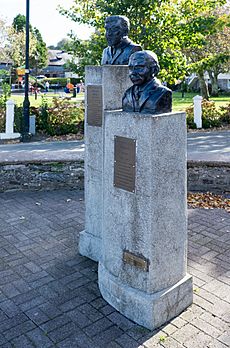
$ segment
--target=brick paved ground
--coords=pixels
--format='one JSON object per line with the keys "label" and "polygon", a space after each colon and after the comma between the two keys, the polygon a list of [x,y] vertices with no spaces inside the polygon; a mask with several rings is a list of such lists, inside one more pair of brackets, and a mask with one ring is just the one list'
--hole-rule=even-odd
{"label": "brick paved ground", "polygon": [[117,312],[101,298],[97,284],[97,264],[79,255],[73,232],[82,230],[84,208],[83,193],[72,191],[58,191],[54,192],[18,193],[0,193],[0,343],[0,347],[38,347],[45,348],[52,347],[69,348],[102,347],[119,348],[155,347],[176,348],[182,347],[193,348],[225,348],[230,347],[230,215],[222,210],[189,210],[189,248],[188,261],[189,271],[194,277],[194,303],[191,307],[158,331],[151,332],[133,323]]}

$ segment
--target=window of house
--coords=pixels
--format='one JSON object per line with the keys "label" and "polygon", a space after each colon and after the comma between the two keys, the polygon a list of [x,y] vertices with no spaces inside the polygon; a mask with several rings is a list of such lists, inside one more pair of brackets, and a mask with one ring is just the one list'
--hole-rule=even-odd
{"label": "window of house", "polygon": [[230,79],[228,79],[228,83],[227,88],[230,89]]}

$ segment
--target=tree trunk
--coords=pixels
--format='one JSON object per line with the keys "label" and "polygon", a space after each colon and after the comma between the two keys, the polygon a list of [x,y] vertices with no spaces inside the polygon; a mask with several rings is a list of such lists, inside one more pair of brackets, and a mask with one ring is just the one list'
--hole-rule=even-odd
{"label": "tree trunk", "polygon": [[209,100],[209,96],[208,87],[204,78],[204,77],[203,73],[198,73],[198,78],[200,85],[200,92],[203,98],[207,100]]}
{"label": "tree trunk", "polygon": [[208,71],[211,82],[212,89],[211,96],[216,97],[214,96],[218,96],[219,93],[218,88],[218,79],[217,81],[218,72],[216,75],[215,71]]}

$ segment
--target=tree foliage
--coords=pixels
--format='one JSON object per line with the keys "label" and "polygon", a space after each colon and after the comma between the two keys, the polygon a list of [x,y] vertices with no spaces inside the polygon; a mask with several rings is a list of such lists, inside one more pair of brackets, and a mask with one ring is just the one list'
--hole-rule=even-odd
{"label": "tree foliage", "polygon": [[[10,61],[13,65],[15,67],[23,66],[25,63],[25,48],[26,26],[26,19],[24,15],[19,14],[15,17],[11,26],[7,26],[3,20],[0,20],[0,58],[6,61]],[[45,43],[38,29],[34,28],[30,25],[30,47],[29,54],[30,64],[30,68],[34,68],[36,66],[39,68],[46,66],[48,61],[48,51]]]}
{"label": "tree foliage", "polygon": [[84,65],[89,64],[100,64],[102,49],[107,46],[104,35],[104,21],[106,16],[111,15],[125,15],[129,18],[131,23],[130,38],[134,41],[142,45],[143,49],[149,49],[153,51],[158,55],[161,67],[160,78],[170,83],[175,83],[179,78],[181,81],[190,69],[190,63],[193,63],[189,52],[196,49],[202,50],[207,43],[208,37],[220,31],[223,27],[219,18],[215,14],[216,9],[225,4],[226,0],[122,0],[74,0],[74,4],[70,10],[61,9],[60,12],[79,24],[87,24],[95,28],[95,32],[88,41],[83,41],[72,36],[72,46],[68,47],[79,57],[79,63],[76,70],[82,73]]}
{"label": "tree foliage", "polygon": [[[30,34],[30,67],[32,68],[34,67],[41,68],[46,66],[48,61],[48,51],[45,43],[42,38],[41,34],[38,29],[30,24],[29,26]],[[20,37],[24,37],[24,40],[25,40],[26,22],[26,17],[23,15],[19,14],[14,18],[12,25],[14,30],[14,34],[20,38]],[[15,47],[15,50],[22,52],[23,50],[23,45],[25,48],[25,41],[24,42],[22,39],[22,45],[19,46],[17,50]],[[25,58],[23,53],[22,54],[23,62]],[[21,40],[18,41],[21,42]]]}

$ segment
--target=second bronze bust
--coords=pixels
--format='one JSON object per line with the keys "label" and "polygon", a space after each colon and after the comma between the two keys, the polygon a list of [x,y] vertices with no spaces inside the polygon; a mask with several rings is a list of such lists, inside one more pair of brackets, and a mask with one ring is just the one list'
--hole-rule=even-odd
{"label": "second bronze bust", "polygon": [[132,112],[149,113],[153,114],[166,113],[172,111],[172,91],[163,85],[155,78],[158,74],[160,69],[158,61],[156,54],[150,51],[142,51],[133,53],[129,60],[129,75],[131,80],[133,84],[125,93],[123,97],[122,104],[123,111]]}
{"label": "second bronze bust", "polygon": [[127,17],[123,16],[111,16],[106,18],[105,22],[106,36],[107,41],[109,46],[103,50],[103,52],[101,64],[104,65],[108,64],[113,65],[128,65],[129,58],[134,52],[142,50],[141,46],[134,43],[128,38],[128,34],[130,25]]}

